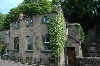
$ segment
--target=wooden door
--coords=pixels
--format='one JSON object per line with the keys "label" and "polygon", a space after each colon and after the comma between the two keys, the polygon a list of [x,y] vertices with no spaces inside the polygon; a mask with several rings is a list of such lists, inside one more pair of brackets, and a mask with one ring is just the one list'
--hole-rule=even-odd
{"label": "wooden door", "polygon": [[75,50],[70,49],[67,51],[68,61],[68,65],[75,65],[75,60],[76,62],[75,58],[76,60],[76,55]]}

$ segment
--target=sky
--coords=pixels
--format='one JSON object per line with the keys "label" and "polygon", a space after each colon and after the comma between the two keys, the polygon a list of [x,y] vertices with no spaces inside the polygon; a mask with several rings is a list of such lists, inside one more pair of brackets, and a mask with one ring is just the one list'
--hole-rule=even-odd
{"label": "sky", "polygon": [[18,6],[21,2],[22,3],[23,0],[0,0],[0,12],[4,14],[8,14],[8,13],[10,10],[11,9]]}

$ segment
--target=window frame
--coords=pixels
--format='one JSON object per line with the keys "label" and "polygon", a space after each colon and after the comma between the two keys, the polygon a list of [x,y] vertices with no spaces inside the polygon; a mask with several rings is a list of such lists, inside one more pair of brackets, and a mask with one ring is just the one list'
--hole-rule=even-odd
{"label": "window frame", "polygon": [[[48,22],[49,22],[50,17],[48,16],[43,16],[42,19],[42,24],[44,24]],[[45,23],[44,21],[45,18]]]}
{"label": "window frame", "polygon": [[15,51],[19,51],[19,37],[14,37],[14,49]]}
{"label": "window frame", "polygon": [[30,19],[26,21],[26,27],[34,26],[33,25],[34,20],[32,19]]}
{"label": "window frame", "polygon": [[[26,50],[29,51],[33,51],[33,40],[33,36],[26,36]],[[29,44],[29,37],[31,37],[31,41],[32,40]],[[29,49],[29,45],[31,45],[32,47],[32,49]]]}
{"label": "window frame", "polygon": [[14,29],[20,29],[20,22],[15,22],[14,25]]}
{"label": "window frame", "polygon": [[[51,49],[49,49],[50,48],[50,34],[45,34],[45,35],[42,35],[42,43],[43,43],[43,49],[44,51],[51,51]],[[49,42],[47,41],[47,35],[49,35]],[[46,45],[46,44],[48,44]],[[48,46],[47,45],[48,45]]]}

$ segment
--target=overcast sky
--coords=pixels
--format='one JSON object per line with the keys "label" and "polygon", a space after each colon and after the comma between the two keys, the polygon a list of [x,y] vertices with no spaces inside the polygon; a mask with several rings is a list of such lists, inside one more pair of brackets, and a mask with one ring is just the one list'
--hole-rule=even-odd
{"label": "overcast sky", "polygon": [[22,3],[23,0],[0,0],[0,12],[4,14],[7,14],[10,10],[12,8],[16,7],[21,3]]}

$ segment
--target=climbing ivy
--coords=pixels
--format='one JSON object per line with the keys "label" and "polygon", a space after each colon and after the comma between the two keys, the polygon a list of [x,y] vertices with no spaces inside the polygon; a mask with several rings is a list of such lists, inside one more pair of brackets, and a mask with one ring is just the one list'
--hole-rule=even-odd
{"label": "climbing ivy", "polygon": [[56,19],[51,16],[50,15],[50,19],[48,23],[46,23],[46,25],[50,34],[50,44],[52,52],[51,55],[52,58],[59,56],[60,56],[60,54],[62,51],[64,47],[65,41],[65,23],[63,15],[61,12],[57,13],[56,18]]}
{"label": "climbing ivy", "polygon": [[80,37],[81,43],[83,43],[85,39],[85,35],[81,26],[79,23],[75,23],[76,29],[78,30]]}
{"label": "climbing ivy", "polygon": [[6,46],[4,42],[4,37],[0,35],[0,36],[2,43],[0,46],[0,54],[2,55],[4,52]]}

